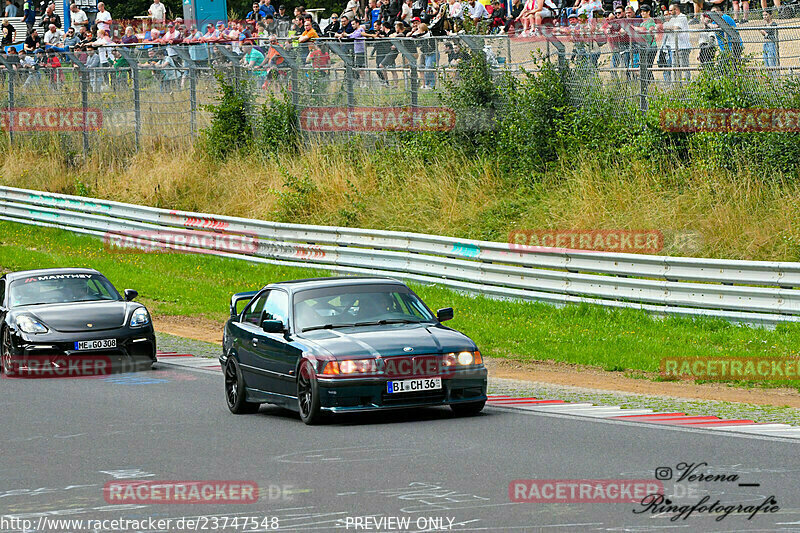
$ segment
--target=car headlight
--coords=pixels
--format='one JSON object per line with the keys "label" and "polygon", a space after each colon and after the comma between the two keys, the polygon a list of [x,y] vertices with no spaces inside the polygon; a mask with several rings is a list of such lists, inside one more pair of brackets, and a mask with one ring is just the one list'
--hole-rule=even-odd
{"label": "car headlight", "polygon": [[139,327],[144,326],[150,323],[150,318],[148,313],[145,308],[137,308],[132,314],[130,322],[130,327]]}
{"label": "car headlight", "polygon": [[482,357],[479,351],[463,351],[456,353],[448,353],[443,355],[443,366],[447,367],[458,366],[474,366],[482,364]]}
{"label": "car headlight", "polygon": [[377,367],[375,359],[349,359],[351,360],[335,361],[331,361],[326,364],[322,373],[326,375],[353,374],[364,373],[376,373]]}
{"label": "car headlight", "polygon": [[17,318],[16,322],[19,329],[25,333],[34,334],[47,333],[49,330],[42,322],[32,316],[22,315]]}

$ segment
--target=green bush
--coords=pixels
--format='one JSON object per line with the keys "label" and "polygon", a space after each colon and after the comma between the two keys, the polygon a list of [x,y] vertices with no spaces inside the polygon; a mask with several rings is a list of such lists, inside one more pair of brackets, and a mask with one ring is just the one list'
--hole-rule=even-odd
{"label": "green bush", "polygon": [[247,88],[246,84],[230,84],[221,74],[217,74],[220,92],[217,105],[210,105],[205,108],[212,113],[211,125],[203,131],[202,144],[209,155],[216,160],[224,160],[231,154],[235,152],[248,149],[253,141],[253,129],[249,111],[249,106],[253,99]]}
{"label": "green bush", "polygon": [[282,99],[270,94],[268,101],[263,104],[259,119],[259,144],[262,150],[266,153],[286,152],[292,154],[296,152],[301,143],[299,127],[299,119],[297,109],[293,104],[289,94],[284,93]]}

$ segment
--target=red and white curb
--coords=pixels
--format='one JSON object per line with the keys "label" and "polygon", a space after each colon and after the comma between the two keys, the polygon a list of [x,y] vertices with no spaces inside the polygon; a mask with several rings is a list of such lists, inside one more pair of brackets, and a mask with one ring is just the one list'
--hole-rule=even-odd
{"label": "red and white curb", "polygon": [[[532,397],[515,397],[504,395],[489,395],[488,406],[542,413],[560,414],[662,425],[688,427],[778,437],[800,438],[800,427],[776,423],[760,423],[747,419],[721,419],[715,416],[690,416],[680,412],[655,412],[650,409],[624,409],[619,406],[602,406],[589,403],[571,403],[556,399],[544,399]],[[168,365],[220,372],[221,368],[217,360],[195,356],[191,354],[159,351],[157,356],[160,362]]]}
{"label": "red and white curb", "polygon": [[715,416],[690,416],[680,412],[655,412],[650,409],[624,409],[619,406],[601,406],[588,403],[571,403],[560,400],[552,400],[529,397],[515,397],[504,395],[489,395],[489,406],[543,413],[554,413],[615,420],[706,429],[779,437],[800,438],[800,427],[776,423],[760,423],[747,419],[721,419]]}

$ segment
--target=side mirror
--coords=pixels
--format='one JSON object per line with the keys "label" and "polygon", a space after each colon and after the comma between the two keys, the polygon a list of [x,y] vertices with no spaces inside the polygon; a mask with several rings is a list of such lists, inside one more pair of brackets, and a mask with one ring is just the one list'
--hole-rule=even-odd
{"label": "side mirror", "polygon": [[454,318],[454,313],[453,308],[449,307],[443,308],[438,310],[436,314],[438,322],[442,322],[450,320]]}
{"label": "side mirror", "polygon": [[138,291],[131,289],[125,289],[124,292],[124,297],[125,301],[131,301],[135,299],[138,295]]}
{"label": "side mirror", "polygon": [[282,321],[278,320],[263,320],[261,324],[262,329],[267,333],[284,333],[286,329]]}

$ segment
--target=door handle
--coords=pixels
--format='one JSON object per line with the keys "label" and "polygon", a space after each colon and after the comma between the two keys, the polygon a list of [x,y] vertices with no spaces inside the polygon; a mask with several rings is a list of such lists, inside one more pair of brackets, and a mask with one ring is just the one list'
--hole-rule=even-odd
{"label": "door handle", "polygon": [[258,338],[253,338],[252,342],[253,346],[257,346],[258,344]]}

